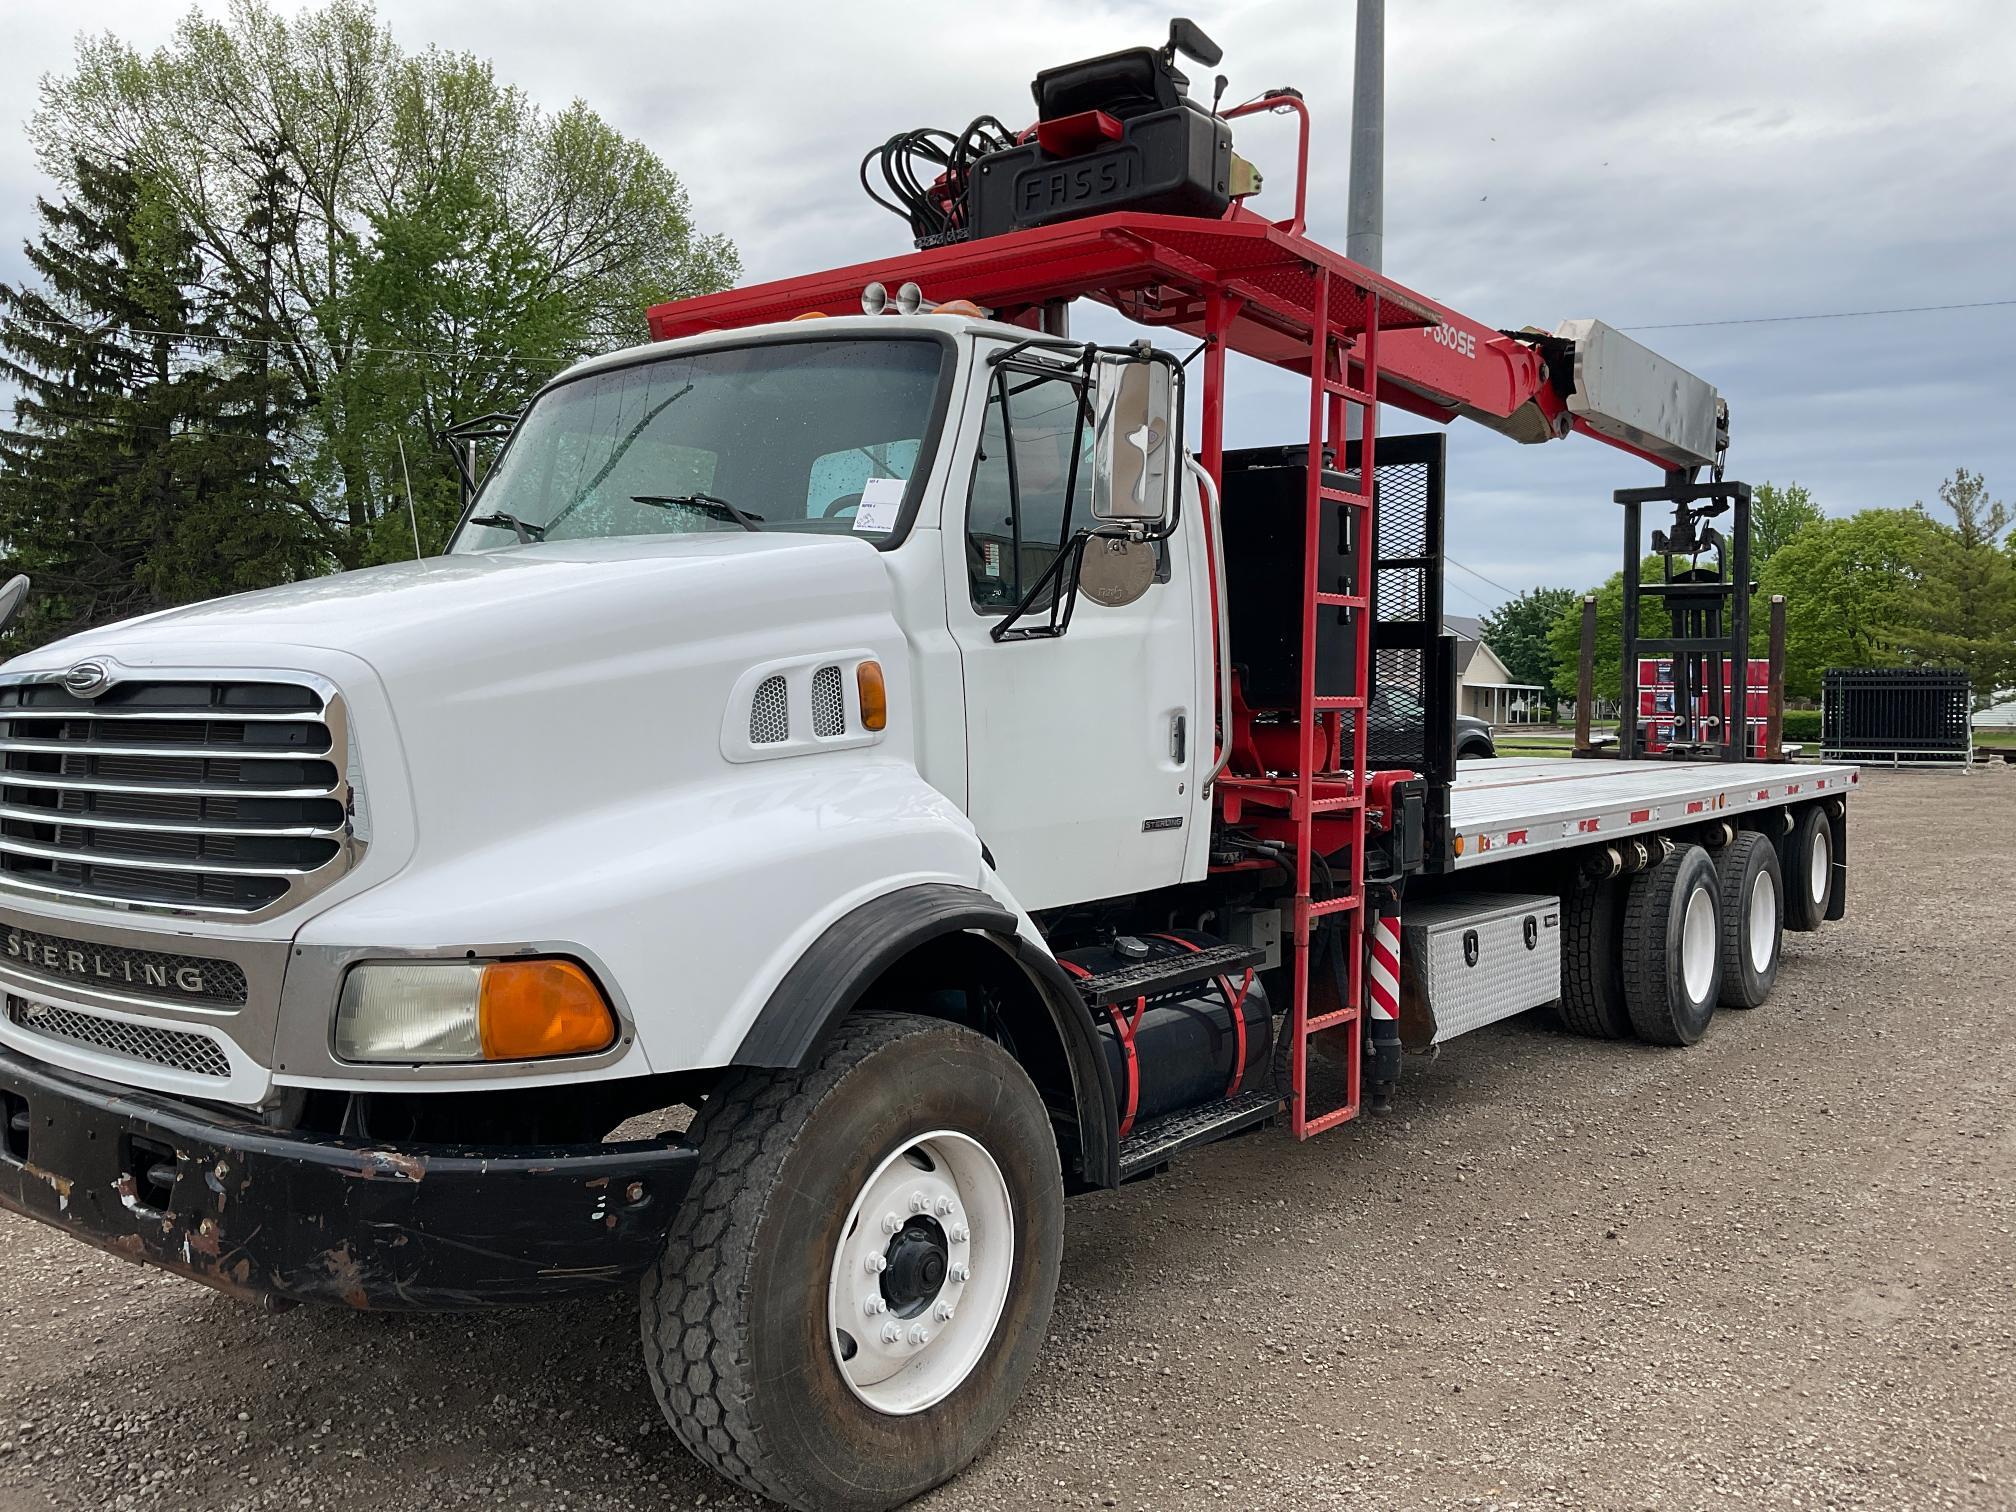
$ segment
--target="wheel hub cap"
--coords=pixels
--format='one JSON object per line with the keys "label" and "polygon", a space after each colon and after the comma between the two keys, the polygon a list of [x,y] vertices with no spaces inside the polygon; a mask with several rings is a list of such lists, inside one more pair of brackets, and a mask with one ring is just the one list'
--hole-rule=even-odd
{"label": "wheel hub cap", "polygon": [[1718,947],[1714,897],[1706,887],[1694,889],[1688,899],[1682,926],[1682,974],[1689,1002],[1697,1004],[1706,1000],[1713,975]]}
{"label": "wheel hub cap", "polygon": [[1756,876],[1750,899],[1749,914],[1749,955],[1753,970],[1761,976],[1772,964],[1777,944],[1778,922],[1778,904],[1775,884],[1769,872],[1760,871]]}
{"label": "wheel hub cap", "polygon": [[931,1217],[918,1217],[905,1224],[885,1250],[886,1269],[881,1273],[881,1293],[891,1312],[903,1317],[913,1316],[929,1305],[943,1288],[949,1271],[948,1244],[942,1227]]}

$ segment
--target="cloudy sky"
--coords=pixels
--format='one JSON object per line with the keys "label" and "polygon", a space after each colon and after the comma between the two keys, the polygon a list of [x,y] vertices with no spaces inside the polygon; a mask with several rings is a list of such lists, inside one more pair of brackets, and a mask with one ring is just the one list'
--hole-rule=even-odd
{"label": "cloudy sky", "polygon": [[[2016,501],[2016,11],[2003,0],[1763,5],[1733,0],[1393,0],[1389,7],[1385,266],[1390,275],[1495,327],[1544,326],[1585,314],[1631,329],[1643,340],[1719,385],[1734,412],[1733,476],[1806,483],[1831,513],[1928,499],[1957,465],[1984,471],[1994,492]],[[1021,0],[1012,6],[665,0],[381,0],[381,13],[403,45],[473,49],[548,106],[579,97],[661,153],[686,181],[701,226],[733,236],[752,281],[902,251],[905,228],[861,197],[854,172],[861,153],[896,130],[996,113],[1016,124],[1029,113],[1028,79],[1040,66],[1162,38],[1168,9],[1118,0]],[[1620,547],[1611,488],[1656,481],[1645,468],[1584,440],[1528,448],[1461,426],[1452,432],[1451,507],[1451,611],[1475,611],[1536,582],[1583,588],[1615,569]],[[1285,83],[1302,89],[1317,120],[1310,220],[1318,239],[1343,246],[1352,13],[1347,0],[1221,0],[1189,11],[1225,48],[1230,101]],[[22,134],[41,75],[66,70],[77,33],[110,30],[145,48],[166,40],[180,7],[163,0],[75,0],[68,5],[10,6],[0,72],[0,279],[18,280],[39,176]],[[1236,442],[1293,439],[1302,423],[1293,389],[1241,372],[1229,419]],[[1293,181],[1292,132],[1268,116],[1239,126],[1238,144],[1283,192]],[[1782,320],[1775,317],[1996,301],[1992,307],[1849,319]]]}

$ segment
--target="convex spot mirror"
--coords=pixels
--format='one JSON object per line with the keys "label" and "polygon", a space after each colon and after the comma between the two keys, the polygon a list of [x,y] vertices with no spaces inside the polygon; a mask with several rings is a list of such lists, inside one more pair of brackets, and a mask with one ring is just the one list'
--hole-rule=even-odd
{"label": "convex spot mirror", "polygon": [[13,621],[21,610],[31,586],[29,577],[17,574],[0,587],[0,631],[4,631]]}
{"label": "convex spot mirror", "polygon": [[1163,361],[1100,357],[1094,379],[1095,457],[1092,515],[1098,520],[1160,524],[1172,513],[1178,475],[1178,389],[1172,365]]}

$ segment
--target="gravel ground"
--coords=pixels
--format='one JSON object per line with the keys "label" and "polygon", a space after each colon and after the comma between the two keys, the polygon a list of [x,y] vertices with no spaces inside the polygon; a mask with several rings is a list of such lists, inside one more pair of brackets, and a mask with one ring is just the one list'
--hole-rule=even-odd
{"label": "gravel ground", "polygon": [[[1300,1146],[1267,1134],[1201,1153],[1158,1182],[1072,1204],[1065,1278],[1044,1366],[992,1451],[960,1480],[917,1505],[933,1512],[1000,1507],[2016,1507],[2016,1137],[2005,1058],[2016,1051],[2010,984],[2016,979],[2016,768],[1965,776],[1870,774],[1854,806],[1851,918],[1815,936],[1791,936],[1774,1000],[1756,1014],[1723,1014],[1704,1044],[1681,1052],[1571,1040],[1530,1018],[1477,1033],[1410,1075],[1394,1113]],[[574,1507],[752,1506],[689,1461],[656,1417],[626,1298],[486,1317],[397,1319],[303,1309],[272,1317],[0,1214],[0,1512],[47,1508]]]}

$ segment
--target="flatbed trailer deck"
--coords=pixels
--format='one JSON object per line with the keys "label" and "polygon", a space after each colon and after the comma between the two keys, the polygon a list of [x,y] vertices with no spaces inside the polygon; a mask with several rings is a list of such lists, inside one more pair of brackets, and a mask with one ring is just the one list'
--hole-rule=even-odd
{"label": "flatbed trailer deck", "polygon": [[1451,828],[1455,838],[1451,870],[1473,869],[1515,857],[1575,849],[1602,838],[1650,834],[1762,809],[1785,807],[1851,791],[1859,782],[1859,769],[1849,765],[1794,765],[1766,763],[1623,761],[1531,757],[1486,759],[1461,762],[1451,793]]}

